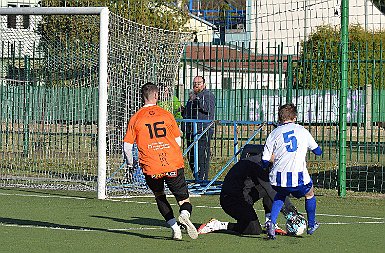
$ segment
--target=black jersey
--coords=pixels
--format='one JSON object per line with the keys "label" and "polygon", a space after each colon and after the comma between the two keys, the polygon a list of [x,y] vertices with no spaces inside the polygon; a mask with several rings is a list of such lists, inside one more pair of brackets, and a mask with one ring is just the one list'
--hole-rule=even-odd
{"label": "black jersey", "polygon": [[243,198],[251,204],[258,200],[261,196],[258,192],[258,187],[261,183],[265,184],[269,184],[269,173],[268,169],[262,169],[261,155],[263,154],[258,154],[253,156],[242,159],[235,164],[229,171],[225,177],[224,181],[222,186],[221,195],[224,195],[236,198]]}

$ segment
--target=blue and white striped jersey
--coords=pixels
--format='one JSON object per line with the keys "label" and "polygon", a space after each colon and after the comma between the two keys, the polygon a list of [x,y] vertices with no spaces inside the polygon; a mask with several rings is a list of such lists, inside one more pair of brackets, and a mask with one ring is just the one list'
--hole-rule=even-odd
{"label": "blue and white striped jersey", "polygon": [[264,160],[269,161],[273,153],[274,155],[274,161],[269,176],[270,183],[275,186],[288,187],[294,187],[307,184],[311,181],[306,165],[306,157],[308,149],[312,150],[316,149],[318,145],[308,130],[302,126],[294,123],[288,123],[280,126],[273,130],[269,135],[266,141],[262,158]]}

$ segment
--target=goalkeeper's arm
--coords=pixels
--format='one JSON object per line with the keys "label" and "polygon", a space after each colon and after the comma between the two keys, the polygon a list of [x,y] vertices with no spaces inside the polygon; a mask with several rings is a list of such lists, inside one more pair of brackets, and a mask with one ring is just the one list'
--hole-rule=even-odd
{"label": "goalkeeper's arm", "polygon": [[133,164],[133,156],[132,152],[133,144],[125,142],[123,144],[123,149],[124,153],[123,151],[125,162],[126,160],[127,165],[132,166]]}

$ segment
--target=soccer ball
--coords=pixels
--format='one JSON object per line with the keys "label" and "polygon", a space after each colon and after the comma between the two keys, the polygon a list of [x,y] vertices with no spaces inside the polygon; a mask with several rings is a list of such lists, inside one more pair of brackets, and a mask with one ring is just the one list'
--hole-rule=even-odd
{"label": "soccer ball", "polygon": [[306,230],[307,226],[307,222],[303,215],[301,214],[289,214],[286,221],[286,227],[287,233],[288,235],[297,236],[302,235]]}

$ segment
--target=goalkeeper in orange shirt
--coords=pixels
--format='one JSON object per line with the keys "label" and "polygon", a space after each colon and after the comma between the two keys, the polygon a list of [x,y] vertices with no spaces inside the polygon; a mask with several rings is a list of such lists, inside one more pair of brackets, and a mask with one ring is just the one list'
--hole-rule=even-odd
{"label": "goalkeeper in orange shirt", "polygon": [[175,197],[178,202],[180,209],[179,222],[186,226],[188,234],[192,239],[196,239],[198,236],[197,230],[190,220],[190,216],[192,212],[192,206],[189,199],[189,195],[184,173],[184,163],[182,153],[180,148],[181,144],[180,130],[172,114],[156,105],[159,97],[159,90],[157,86],[149,82],[141,87],[141,93],[145,105],[130,118],[124,139],[123,147],[126,160],[128,165],[133,165],[132,147],[135,142],[139,152],[139,164],[142,169],[147,184],[154,194],[157,205],[161,214],[172,229],[172,238],[176,240],[182,239],[182,235],[181,230],[174,216],[173,211],[166,197],[164,190],[164,184],[166,183],[169,189]]}

